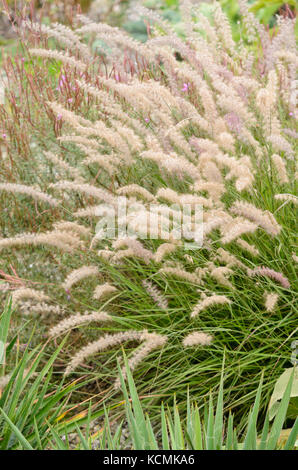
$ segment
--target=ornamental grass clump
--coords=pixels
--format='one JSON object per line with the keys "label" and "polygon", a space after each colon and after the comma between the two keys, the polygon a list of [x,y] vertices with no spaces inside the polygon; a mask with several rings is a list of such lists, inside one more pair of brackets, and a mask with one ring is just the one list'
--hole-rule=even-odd
{"label": "ornamental grass clump", "polygon": [[[22,36],[23,56],[5,59],[4,68],[7,78],[6,101],[0,108],[1,143],[0,182],[1,223],[0,256],[6,273],[13,267],[27,289],[33,288],[62,309],[65,320],[47,315],[50,336],[69,332],[69,345],[63,356],[66,374],[90,374],[112,393],[112,386],[120,387],[115,357],[125,348],[141,394],[153,392],[166,399],[175,393],[183,399],[187,384],[195,397],[204,397],[219,381],[223,353],[226,349],[226,383],[229,387],[229,406],[239,412],[238,420],[248,411],[262,368],[268,376],[267,391],[289,361],[291,339],[295,334],[295,223],[294,212],[296,171],[294,126],[297,112],[292,96],[296,70],[294,20],[279,16],[274,36],[249,12],[247,2],[240,1],[242,40],[235,42],[227,17],[216,1],[212,7],[212,16],[205,16],[198,5],[186,0],[180,3],[184,32],[178,35],[173,27],[148,8],[139,8],[139,14],[148,24],[149,37],[147,43],[140,43],[121,30],[93,22],[81,15],[76,16],[73,29],[56,24],[45,26],[20,18],[15,24]],[[188,221],[198,231],[203,222],[202,244],[192,243],[191,234],[165,230],[163,222],[174,219],[185,205],[189,208]],[[102,222],[112,218],[117,227],[124,224],[127,235],[116,231],[105,232]],[[127,218],[119,211],[119,198],[125,199]],[[202,205],[202,220],[196,220],[195,208]]]}

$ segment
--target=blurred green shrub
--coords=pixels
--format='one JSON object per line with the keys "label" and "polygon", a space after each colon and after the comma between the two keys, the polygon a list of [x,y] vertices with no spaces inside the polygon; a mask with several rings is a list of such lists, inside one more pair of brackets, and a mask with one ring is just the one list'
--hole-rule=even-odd
{"label": "blurred green shrub", "polygon": [[[250,10],[255,13],[261,22],[272,27],[276,24],[276,15],[277,13],[289,16],[295,15],[295,9],[297,4],[296,0],[291,0],[286,3],[278,0],[250,0],[251,6]],[[163,17],[172,23],[179,33],[179,24],[181,20],[179,9],[179,0],[144,0],[143,4],[148,8],[161,12]],[[146,28],[143,22],[136,20],[131,20],[129,11],[133,9],[134,0],[122,2],[125,6],[128,14],[124,13],[122,26],[131,34],[139,40],[145,41],[147,36]],[[238,22],[240,18],[239,11],[239,5],[238,0],[219,0],[228,16],[232,24],[232,28],[235,39],[239,39]],[[203,2],[200,3],[200,9],[207,17],[211,14],[212,6],[212,2]],[[109,22],[109,18],[105,19]]]}

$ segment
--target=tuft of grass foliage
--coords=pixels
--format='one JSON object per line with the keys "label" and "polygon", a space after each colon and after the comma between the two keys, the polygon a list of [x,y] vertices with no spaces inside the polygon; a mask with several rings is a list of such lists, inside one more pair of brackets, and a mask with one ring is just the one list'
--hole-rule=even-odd
{"label": "tuft of grass foliage", "polygon": [[[175,398],[173,408],[162,404],[159,410],[160,420],[152,420],[138,393],[125,354],[124,356],[126,384],[119,361],[118,366],[124,402],[125,422],[129,431],[128,437],[122,438],[124,427],[123,419],[113,431],[110,422],[111,411],[108,400],[94,415],[91,403],[83,423],[77,418],[65,420],[65,407],[69,394],[75,390],[75,384],[64,385],[63,381],[52,391],[51,381],[52,366],[63,345],[63,342],[53,356],[47,359],[46,364],[41,366],[42,349],[36,348],[30,352],[26,350],[11,372],[10,379],[3,388],[0,403],[0,449],[5,450],[11,449],[36,450],[70,450],[75,448],[82,450],[118,450],[122,449],[143,450],[271,450],[279,449],[292,450],[297,444],[298,418],[288,433],[286,439],[280,439],[287,414],[293,382],[294,373],[292,373],[271,426],[269,426],[269,414],[266,414],[263,428],[259,429],[257,424],[259,417],[263,379],[259,383],[253,406],[245,419],[245,430],[240,434],[234,426],[234,415],[230,411],[227,417],[224,411],[224,364],[223,362],[218,393],[215,404],[212,392],[202,411],[191,398],[188,390],[186,403],[187,409],[186,417],[182,418]],[[12,309],[9,301],[0,318],[1,340],[7,340]],[[100,431],[91,432],[92,421],[100,416],[104,418]],[[13,344],[11,340],[4,351],[6,355],[10,355]],[[70,438],[76,434],[75,444]]]}
{"label": "tuft of grass foliage", "polygon": [[[70,407],[68,403],[71,396],[82,385],[76,381],[66,383],[60,378],[53,379],[53,365],[64,346],[65,341],[61,342],[52,355],[45,354],[45,345],[39,345],[33,348],[30,347],[30,337],[24,352],[18,349],[19,332],[10,339],[11,331],[11,317],[12,313],[11,299],[6,302],[4,310],[0,317],[0,341],[5,345],[0,364],[0,450],[16,450],[20,449],[33,450],[48,449],[54,436],[63,428],[63,432],[69,432],[77,427],[77,423],[84,422],[84,414],[69,421],[64,419],[63,427],[60,422],[67,414]],[[85,418],[90,420],[104,415],[104,409],[93,413],[90,409]],[[9,368],[10,373],[5,375],[5,369]],[[32,337],[36,333],[34,328],[31,333]]]}
{"label": "tuft of grass foliage", "polygon": [[[122,388],[124,394],[127,420],[134,449],[139,450],[151,450],[155,449],[172,450],[272,450],[279,448],[279,439],[285,419],[290,399],[290,395],[293,382],[294,371],[291,376],[281,401],[278,413],[270,429],[268,413],[266,415],[264,425],[261,431],[261,438],[258,438],[257,422],[259,414],[263,381],[260,381],[253,406],[246,418],[246,428],[240,437],[234,427],[234,416],[230,412],[227,420],[224,416],[224,362],[222,369],[218,395],[215,404],[211,393],[202,413],[200,413],[196,403],[191,403],[190,394],[187,395],[187,412],[186,419],[181,419],[178,405],[175,403],[172,409],[162,406],[160,412],[160,424],[157,432],[152,425],[149,415],[145,412],[137,392],[126,358],[127,386],[120,371]],[[298,418],[297,418],[283,447],[284,451],[294,449],[298,434]]]}

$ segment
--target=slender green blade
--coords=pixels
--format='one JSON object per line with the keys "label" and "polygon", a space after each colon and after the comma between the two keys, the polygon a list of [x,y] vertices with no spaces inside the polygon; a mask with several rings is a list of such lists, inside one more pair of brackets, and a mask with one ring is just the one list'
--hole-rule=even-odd
{"label": "slender green blade", "polygon": [[298,419],[297,417],[293,426],[290,434],[284,447],[284,450],[291,450],[295,447],[298,436]]}
{"label": "slender green blade", "polygon": [[263,373],[262,375],[259,384],[253,408],[251,413],[249,419],[246,436],[244,442],[243,449],[246,450],[256,450],[257,436],[257,420],[259,412],[259,408],[260,404],[262,388],[263,380]]}
{"label": "slender green blade", "polygon": [[232,450],[233,448],[233,416],[230,412],[228,420],[227,432],[226,449],[228,450]]}
{"label": "slender green blade", "polygon": [[209,450],[213,450],[215,449],[214,434],[214,414],[213,401],[211,393],[210,392],[209,403],[208,421],[207,426],[206,445],[206,449]]}
{"label": "slender green blade", "polygon": [[197,405],[196,404],[193,408],[192,418],[193,432],[193,446],[195,450],[203,450],[203,443],[202,436],[201,423],[199,411],[197,407]]}
{"label": "slender green blade", "polygon": [[29,450],[34,450],[33,448],[27,440],[20,431],[14,424],[6,414],[2,408],[0,408],[0,411],[4,418],[19,441],[22,445],[24,449]]}
{"label": "slender green blade", "polygon": [[259,446],[259,450],[266,450],[267,441],[269,430],[269,417],[268,412],[266,415],[264,424],[262,432],[261,440]]}
{"label": "slender green blade", "polygon": [[223,428],[223,379],[224,363],[224,359],[223,361],[221,375],[219,392],[217,402],[216,412],[214,424],[214,444],[216,449],[221,449],[222,442]]}
{"label": "slender green blade", "polygon": [[163,403],[162,402],[161,411],[161,418],[162,436],[162,446],[163,450],[170,450],[169,440],[167,427],[167,423],[166,416]]}

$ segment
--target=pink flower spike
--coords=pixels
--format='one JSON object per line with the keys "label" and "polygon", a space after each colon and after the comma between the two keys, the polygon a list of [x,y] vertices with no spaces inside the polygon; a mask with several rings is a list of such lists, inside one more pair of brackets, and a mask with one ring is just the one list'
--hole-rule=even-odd
{"label": "pink flower spike", "polygon": [[290,111],[289,116],[293,116],[293,112],[291,112]]}
{"label": "pink flower spike", "polygon": [[4,132],[2,135],[3,138],[6,138],[6,134]]}
{"label": "pink flower spike", "polygon": [[149,123],[148,122],[151,120],[149,118],[145,118],[145,122]]}
{"label": "pink flower spike", "polygon": [[189,85],[186,83],[184,83],[183,86],[182,91],[188,91]]}
{"label": "pink flower spike", "polygon": [[67,101],[70,103],[72,103],[73,99],[71,98],[70,97]]}
{"label": "pink flower spike", "polygon": [[59,114],[57,116],[57,120],[61,120],[62,116],[63,115]]}

